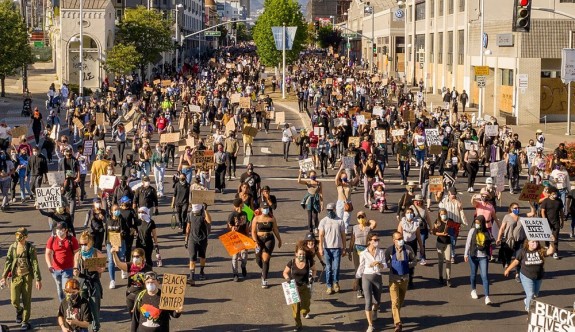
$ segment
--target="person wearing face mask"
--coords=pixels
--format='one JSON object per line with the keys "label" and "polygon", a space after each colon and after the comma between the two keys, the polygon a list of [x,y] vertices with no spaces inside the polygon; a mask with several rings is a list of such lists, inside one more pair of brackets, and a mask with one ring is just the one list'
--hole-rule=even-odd
{"label": "person wearing face mask", "polygon": [[488,177],[487,179],[486,177],[486,187],[482,188],[481,190],[486,192],[490,194],[489,198],[489,202],[495,207],[497,207],[497,200],[501,200],[501,192],[497,191],[497,187],[494,185],[492,177]]}
{"label": "person wearing face mask", "polygon": [[325,275],[327,288],[325,292],[329,295],[340,292],[339,279],[341,257],[345,257],[347,253],[346,249],[345,224],[335,211],[336,207],[334,203],[330,203],[326,205],[327,215],[320,221],[319,228],[319,243],[318,247],[320,252],[322,252],[326,264]]}
{"label": "person wearing face mask", "polygon": [[31,243],[27,241],[28,235],[28,229],[21,227],[15,233],[16,240],[8,249],[4,266],[4,270],[0,281],[0,285],[6,285],[6,278],[11,277],[10,292],[11,305],[16,309],[16,323],[21,324],[21,331],[25,331],[32,328],[29,323],[31,308],[33,281],[36,278],[36,289],[41,291],[42,285],[42,279],[37,258],[36,247]]}
{"label": "person wearing face mask", "polygon": [[31,186],[30,187],[32,193],[35,193],[37,188],[41,187],[43,178],[45,177],[48,171],[48,164],[45,156],[39,153],[38,147],[34,147],[32,151],[32,156],[29,158],[27,168],[27,176],[26,181],[30,182]]}
{"label": "person wearing face mask", "polygon": [[463,160],[465,164],[468,178],[467,184],[468,188],[467,192],[474,192],[474,185],[475,181],[479,168],[479,157],[480,157],[475,145],[471,145],[471,149],[465,152]]}
{"label": "person wearing face mask", "polygon": [[398,203],[398,211],[396,217],[398,221],[400,221],[404,214],[407,208],[413,205],[413,201],[415,197],[415,193],[414,191],[417,186],[416,182],[412,181],[410,181],[405,188],[406,188],[406,192],[403,194]]}
{"label": "person wearing face mask", "polygon": [[410,166],[410,162],[409,160],[413,151],[413,144],[407,140],[407,138],[405,135],[401,137],[401,140],[397,144],[397,150],[399,161],[399,166],[401,174],[402,185],[405,185],[409,176]]}
{"label": "person wearing face mask", "polygon": [[[414,211],[411,207],[406,209],[405,215],[400,221],[398,225],[397,232],[401,233],[406,244],[415,252],[417,252],[419,247],[420,257],[424,256],[424,249],[422,240],[421,235],[421,225],[422,221],[420,217],[415,217]],[[413,281],[414,272],[414,268],[409,268],[409,279],[408,288],[413,290],[414,286]]]}
{"label": "person wearing face mask", "polygon": [[467,220],[462,207],[461,201],[457,197],[457,193],[456,188],[452,187],[448,189],[447,193],[439,204],[439,208],[443,208],[447,211],[448,219],[452,221],[448,223],[448,230],[450,237],[451,242],[450,246],[451,252],[451,259],[450,263],[454,264],[456,263],[455,256],[455,249],[461,225],[468,225]]}
{"label": "person wearing face mask", "polygon": [[519,192],[522,190],[519,186],[520,161],[519,155],[513,146],[512,148],[511,146],[505,155],[505,159],[507,166],[507,174],[509,179],[509,183],[510,193],[514,195],[514,192]]}
{"label": "person wearing face mask", "polygon": [[259,174],[254,171],[254,167],[252,163],[247,164],[247,172],[243,173],[240,178],[240,186],[245,183],[249,185],[250,191],[253,198],[254,207],[255,209],[259,208],[259,204],[261,189],[261,178]]}
{"label": "person wearing face mask", "polygon": [[[114,204],[111,208],[110,216],[105,225],[106,229],[105,231],[106,249],[108,261],[108,271],[110,278],[110,290],[115,288],[115,266],[112,254],[112,250],[111,237],[119,235],[120,236],[121,244],[117,250],[121,259],[124,260],[125,258],[126,247],[124,239],[130,236],[130,229],[128,224],[124,222],[121,216],[121,211],[118,205]],[[127,275],[125,271],[122,270],[122,279],[126,279]]]}
{"label": "person wearing face mask", "polygon": [[479,214],[475,219],[473,224],[474,226],[469,232],[467,237],[464,256],[465,262],[469,262],[470,270],[471,295],[472,299],[477,299],[478,297],[476,289],[476,280],[477,270],[479,270],[483,285],[485,297],[485,304],[489,305],[492,303],[489,297],[489,285],[488,272],[490,249],[493,239],[486,226],[485,216]]}
{"label": "person wearing face mask", "polygon": [[94,189],[94,194],[96,195],[98,191],[99,186],[99,182],[100,176],[107,174],[107,170],[110,165],[110,161],[105,159],[101,153],[96,154],[96,160],[92,164],[90,172],[90,187]]}
{"label": "person wearing face mask", "polygon": [[402,332],[401,308],[403,305],[408,288],[409,273],[410,269],[414,268],[417,263],[415,254],[412,248],[404,242],[402,233],[398,232],[394,232],[392,236],[393,244],[385,250],[385,263],[389,269],[389,287],[391,302],[392,314],[395,328],[395,332]]}
{"label": "person wearing face mask", "polygon": [[160,309],[161,287],[156,272],[145,272],[144,278],[145,284],[145,289],[138,294],[134,305],[130,332],[157,332],[170,331],[170,318],[179,318],[183,310],[183,305],[175,310],[164,310]]}
{"label": "person wearing face mask", "polygon": [[178,182],[174,186],[174,191],[171,204],[171,208],[176,210],[178,221],[178,226],[181,231],[185,234],[184,225],[186,221],[188,210],[190,194],[190,186],[186,180],[186,176],[184,174],[180,174],[178,178]]}
{"label": "person wearing face mask", "polygon": [[150,210],[155,207],[155,215],[159,215],[158,206],[158,197],[156,189],[150,185],[150,179],[147,175],[142,178],[142,186],[136,189],[133,202],[133,207],[135,211],[139,207],[144,207]]}
{"label": "person wearing face mask", "polygon": [[[420,194],[416,194],[413,201],[413,205],[410,206],[414,214],[414,220],[419,223],[419,228],[421,236],[422,242],[420,261],[420,265],[426,265],[426,259],[425,248],[426,250],[425,242],[429,235],[429,231],[431,227],[431,215],[429,209],[423,205],[423,200]],[[413,246],[412,249],[416,250]]]}
{"label": "person wearing face mask", "polygon": [[2,194],[2,201],[0,207],[0,211],[4,211],[8,208],[10,199],[10,186],[12,182],[12,178],[15,169],[13,161],[7,156],[5,151],[0,150],[0,191]]}
{"label": "person wearing face mask", "polygon": [[[356,272],[360,263],[360,254],[366,249],[367,245],[368,234],[375,228],[377,224],[375,220],[367,220],[366,215],[364,211],[359,211],[357,214],[357,220],[358,224],[352,227],[348,253],[353,262]],[[356,278],[354,285],[354,290],[357,290],[357,298],[362,298],[364,297],[361,278]]]}
{"label": "person wearing face mask", "polygon": [[72,216],[66,207],[58,207],[52,211],[46,211],[42,209],[39,209],[38,212],[43,215],[50,218],[49,221],[49,228],[53,235],[55,234],[54,226],[56,226],[60,223],[64,223],[68,231],[75,237],[75,228],[74,228]]}
{"label": "person wearing face mask", "polygon": [[[504,216],[501,227],[498,233],[496,244],[501,246],[499,253],[499,259],[505,270],[515,257],[519,249],[522,247],[523,243],[517,236],[518,232],[515,228],[522,227],[519,221],[520,215],[520,208],[518,204],[514,202],[509,205],[509,213]],[[519,270],[516,270],[515,279],[519,283]],[[534,208],[531,208],[530,214],[534,213]]]}
{"label": "person wearing face mask", "polygon": [[188,249],[189,255],[189,278],[188,282],[191,286],[195,286],[195,271],[196,263],[199,257],[200,263],[200,269],[199,280],[204,280],[206,279],[204,271],[206,260],[206,253],[208,242],[208,237],[212,220],[210,214],[204,209],[202,204],[192,204],[191,211],[187,217],[187,222],[184,239],[185,243],[185,248]]}
{"label": "person wearing face mask", "polygon": [[556,164],[550,175],[550,179],[558,190],[557,195],[562,202],[564,207],[563,211],[565,216],[569,215],[569,211],[567,203],[567,195],[571,190],[571,183],[569,173],[566,169],[565,163],[562,161]]}
{"label": "person wearing face mask", "polygon": [[303,208],[307,211],[307,219],[310,232],[317,234],[317,228],[319,224],[319,219],[318,215],[323,209],[323,193],[321,183],[317,179],[317,175],[315,171],[309,171],[309,179],[301,180],[302,172],[300,168],[298,178],[298,183],[307,186],[307,191],[300,203]]}
{"label": "person wearing face mask", "polygon": [[135,225],[137,229],[136,248],[140,248],[144,250],[145,254],[146,261],[150,264],[153,262],[152,258],[152,254],[154,250],[159,251],[158,246],[158,242],[156,230],[156,223],[151,219],[150,210],[145,207],[140,207],[137,212],[138,217],[135,221]]}
{"label": "person wearing face mask", "polygon": [[93,207],[87,212],[86,217],[84,224],[84,228],[88,227],[88,231],[93,238],[94,246],[97,250],[102,250],[103,243],[105,234],[105,225],[107,222],[107,214],[106,210],[102,207],[101,198],[93,198]]}
{"label": "person wearing face mask", "polygon": [[87,332],[93,321],[92,314],[88,300],[80,296],[80,284],[78,280],[74,279],[70,279],[65,284],[65,288],[66,298],[61,301],[58,312],[58,323],[62,332]]}
{"label": "person wearing face mask", "polygon": [[86,195],[85,184],[89,166],[91,161],[91,156],[84,155],[84,146],[78,146],[75,156],[78,162],[80,173],[80,180],[78,184],[80,191],[80,200],[83,201],[86,199]]}
{"label": "person wearing face mask", "polygon": [[554,187],[549,187],[548,192],[549,196],[542,201],[540,207],[541,218],[547,218],[548,221],[554,236],[554,243],[555,251],[553,254],[553,259],[559,259],[558,251],[559,237],[559,233],[561,228],[563,228],[565,218],[563,205],[562,201],[558,197],[558,190]]}
{"label": "person wearing face mask", "polygon": [[354,169],[356,177],[350,181],[347,173],[342,164],[342,165],[335,177],[335,183],[338,196],[335,210],[338,218],[339,218],[343,221],[345,234],[347,234],[349,230],[350,224],[350,214],[353,210],[353,207],[351,199],[351,188],[359,183],[360,179],[359,173],[355,165]]}
{"label": "person wearing face mask", "polygon": [[29,184],[26,180],[27,167],[29,162],[29,157],[25,150],[21,149],[19,154],[17,156],[18,164],[16,167],[16,173],[18,174],[20,187],[21,202],[23,203],[26,201],[27,193],[32,199],[33,195],[31,191]]}
{"label": "person wearing face mask", "polygon": [[224,193],[225,187],[226,163],[230,162],[228,161],[228,154],[224,152],[224,148],[222,144],[218,144],[217,149],[213,156],[214,160],[215,168],[215,193]]}
{"label": "person wearing face mask", "polygon": [[293,331],[300,331],[302,328],[301,316],[307,319],[311,318],[310,313],[310,306],[311,294],[310,287],[316,273],[314,261],[307,258],[305,248],[296,244],[295,257],[289,261],[283,271],[283,277],[288,283],[292,280],[294,281],[297,288],[300,299],[300,302],[291,305],[292,311],[292,315],[295,321],[295,327]]}
{"label": "person wearing face mask", "polygon": [[120,205],[120,201],[122,197],[126,196],[132,200],[134,196],[134,192],[129,185],[128,178],[127,176],[123,175],[120,178],[120,183],[114,190],[111,203]]}
{"label": "person wearing face mask", "polygon": [[144,277],[145,273],[150,272],[154,269],[145,260],[145,253],[141,248],[137,248],[132,251],[130,260],[125,262],[118,256],[118,248],[112,247],[111,252],[114,264],[124,273],[126,273],[128,280],[126,290],[126,304],[128,312],[131,314],[134,307],[134,303],[139,293],[145,289]]}
{"label": "person wearing face mask", "polygon": [[[227,222],[227,230],[237,232],[243,235],[248,236],[248,218],[247,214],[243,209],[244,204],[241,198],[235,198],[233,202],[233,210],[228,217]],[[242,277],[246,279],[247,273],[247,266],[248,250],[242,250],[232,256],[232,265],[233,279],[235,282],[239,282],[238,262],[241,262],[241,267]]]}
{"label": "person wearing face mask", "polygon": [[265,289],[269,288],[267,280],[271,258],[275,245],[276,238],[278,242],[278,248],[281,248],[282,242],[279,231],[277,221],[274,217],[270,215],[270,208],[266,202],[262,202],[260,210],[261,213],[253,218],[251,224],[251,235],[256,244],[256,262],[261,270],[261,287]]}
{"label": "person wearing face mask", "polygon": [[385,250],[379,248],[379,237],[375,232],[370,231],[366,238],[367,248],[363,250],[359,256],[359,263],[355,277],[361,280],[362,288],[365,292],[365,312],[368,324],[367,332],[374,332],[373,322],[377,319],[377,313],[379,310],[381,300],[382,288],[382,282],[381,273],[387,266],[385,262]]}
{"label": "person wearing face mask", "polygon": [[531,308],[531,302],[534,298],[539,297],[539,292],[543,281],[545,257],[550,256],[555,252],[554,238],[552,235],[550,245],[548,248],[543,247],[541,242],[532,240],[526,241],[518,251],[516,257],[510,265],[504,270],[504,276],[508,277],[510,273],[515,267],[520,266],[520,270],[519,277],[526,296],[524,300],[524,305],[525,311],[529,312]]}
{"label": "person wearing face mask", "polygon": [[[483,188],[478,195],[473,195],[471,198],[471,203],[475,210],[475,215],[482,215],[484,218],[486,223],[486,227],[488,231],[492,236],[497,237],[501,225],[501,221],[497,218],[495,207],[491,203],[491,197],[489,193]],[[490,260],[495,262],[495,258],[492,254],[492,248],[490,248]]]}
{"label": "person wearing face mask", "polygon": [[[449,217],[446,209],[441,208],[438,213],[438,217],[435,222],[431,231],[431,233],[437,236],[436,247],[438,255],[438,273],[439,277],[438,280],[440,285],[446,285],[451,288],[451,283],[450,279],[451,275],[451,241],[449,231],[449,224],[454,222]],[[445,273],[446,279],[443,278]],[[445,270],[444,267],[444,261],[445,263]]]}
{"label": "person wearing face mask", "polygon": [[46,263],[56,283],[57,293],[60,303],[64,298],[64,287],[67,281],[73,277],[74,257],[75,253],[79,250],[79,245],[77,239],[73,236],[69,235],[66,223],[61,222],[56,225],[56,235],[49,238],[46,245],[45,258]]}
{"label": "person wearing face mask", "polygon": [[79,237],[80,251],[75,254],[74,261],[74,275],[80,283],[80,296],[88,301],[93,319],[91,326],[93,331],[99,331],[100,327],[100,305],[103,293],[100,277],[101,273],[106,269],[103,267],[98,267],[90,270],[85,267],[86,260],[93,258],[103,258],[107,256],[94,247],[93,238],[88,231],[84,231]]}

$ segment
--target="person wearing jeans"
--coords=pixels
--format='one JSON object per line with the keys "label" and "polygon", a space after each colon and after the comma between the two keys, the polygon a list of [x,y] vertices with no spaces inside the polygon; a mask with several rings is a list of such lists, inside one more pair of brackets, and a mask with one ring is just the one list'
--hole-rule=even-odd
{"label": "person wearing jeans", "polygon": [[335,211],[335,203],[330,203],[326,205],[327,216],[322,219],[319,224],[319,251],[323,253],[326,265],[325,272],[327,291],[328,296],[334,292],[338,293],[340,290],[339,284],[340,258],[346,255],[345,226],[341,218],[338,217]]}
{"label": "person wearing jeans", "polygon": [[473,228],[469,231],[466,243],[464,258],[465,262],[469,262],[470,266],[471,297],[474,299],[478,298],[476,287],[476,276],[478,268],[480,273],[485,295],[485,304],[490,306],[491,302],[489,295],[489,284],[488,275],[489,253],[490,246],[493,240],[486,227],[485,217],[479,214],[475,219]]}
{"label": "person wearing jeans", "polygon": [[73,277],[74,257],[75,253],[79,250],[78,240],[73,236],[69,235],[66,223],[62,222],[59,222],[56,227],[56,236],[51,236],[47,242],[45,254],[45,260],[50,272],[55,280],[59,301],[61,302],[65,299],[64,289],[67,281]]}
{"label": "person wearing jeans", "polygon": [[402,136],[401,141],[397,143],[397,151],[399,158],[399,162],[401,177],[404,186],[409,176],[410,166],[410,157],[413,150],[413,145],[407,142],[407,138],[404,136]]}

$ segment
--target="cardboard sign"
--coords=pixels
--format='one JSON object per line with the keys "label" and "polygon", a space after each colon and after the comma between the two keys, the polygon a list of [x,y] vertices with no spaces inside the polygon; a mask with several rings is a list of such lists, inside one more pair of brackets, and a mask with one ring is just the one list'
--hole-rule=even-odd
{"label": "cardboard sign", "polygon": [[357,124],[360,125],[364,125],[366,123],[366,119],[364,115],[357,115],[356,118]]}
{"label": "cardboard sign", "polygon": [[159,307],[160,310],[177,310],[182,308],[184,304],[186,288],[187,286],[187,276],[185,275],[172,274],[164,273],[162,281],[162,287],[160,300]]}
{"label": "cardboard sign", "polygon": [[325,128],[323,127],[314,127],[313,129],[314,135],[319,136],[323,136],[325,132]]}
{"label": "cardboard sign", "polygon": [[335,118],[334,117],[333,122],[334,127],[342,127],[347,125],[347,120],[344,118]]}
{"label": "cardboard sign", "polygon": [[190,112],[202,113],[201,112],[201,107],[198,105],[189,105],[188,107]]}
{"label": "cardboard sign", "polygon": [[477,151],[479,147],[479,145],[477,141],[471,140],[465,140],[464,142],[466,151],[470,151],[473,148]]}
{"label": "cardboard sign", "polygon": [[242,134],[244,135],[253,136],[251,137],[256,137],[258,132],[257,128],[251,126],[247,126],[242,129]]}
{"label": "cardboard sign", "polygon": [[383,117],[383,112],[384,112],[382,107],[380,106],[376,106],[374,107],[372,112],[373,116],[378,116]]}
{"label": "cardboard sign", "polygon": [[229,255],[232,256],[244,250],[254,249],[256,246],[255,242],[250,238],[240,233],[233,231],[224,234],[219,237],[219,239],[224,246]]}
{"label": "cardboard sign", "polygon": [[16,127],[11,130],[12,134],[12,136],[14,139],[18,139],[22,136],[26,136],[28,132],[28,127],[26,126],[20,126]]}
{"label": "cardboard sign", "polygon": [[299,161],[299,167],[302,172],[308,172],[314,170],[315,168],[314,162],[312,158],[308,158]]}
{"label": "cardboard sign", "polygon": [[360,114],[367,120],[371,120],[372,116],[372,114],[368,112],[361,112]]}
{"label": "cardboard sign", "polygon": [[92,140],[85,140],[83,146],[84,150],[83,155],[86,156],[90,156],[93,154],[94,146],[94,141]]}
{"label": "cardboard sign", "polygon": [[359,147],[360,142],[360,138],[358,137],[349,137],[348,140],[348,146],[351,146],[353,144],[355,147]]}
{"label": "cardboard sign", "polygon": [[498,136],[499,132],[499,126],[497,125],[486,125],[485,128],[485,135],[490,137],[494,137]]}
{"label": "cardboard sign", "polygon": [[285,117],[285,112],[276,112],[275,117],[275,123],[281,125],[285,123],[286,122]]}
{"label": "cardboard sign", "polygon": [[157,85],[161,83],[161,80],[159,79],[157,79],[152,82],[154,83],[152,84]]}
{"label": "cardboard sign", "polygon": [[60,187],[53,187],[36,188],[36,209],[53,209],[58,207],[62,207],[62,199],[60,189]]}
{"label": "cardboard sign", "polygon": [[228,122],[226,123],[225,130],[226,134],[229,134],[230,132],[234,132],[236,131],[236,127],[235,120],[234,118],[230,118]]}
{"label": "cardboard sign", "polygon": [[74,116],[73,121],[74,125],[80,130],[81,130],[85,127],[84,126],[83,122],[79,119],[75,117]]}
{"label": "cardboard sign", "polygon": [[84,268],[89,271],[97,271],[98,269],[105,268],[107,264],[107,257],[95,257],[91,258],[88,258],[83,261]]}
{"label": "cardboard sign", "polygon": [[[567,331],[571,332],[575,331],[575,323],[573,319],[573,314],[572,309],[567,309],[547,304],[533,299],[530,303],[533,305],[532,310],[530,307],[528,332],[558,331]],[[529,262],[529,258],[527,258],[527,262]]]}
{"label": "cardboard sign", "polygon": [[221,77],[223,78],[219,79],[217,83],[219,84],[217,85],[222,85],[226,83],[227,82],[227,78],[225,77]]}
{"label": "cardboard sign", "polygon": [[239,93],[235,93],[231,95],[230,101],[233,105],[235,103],[239,103],[240,101],[241,95]]}
{"label": "cardboard sign", "polygon": [[444,188],[443,187],[443,176],[430,176],[429,179],[429,188],[430,192],[443,192]]}
{"label": "cardboard sign", "polygon": [[502,161],[490,163],[490,174],[493,179],[494,177],[497,192],[502,192],[504,189],[505,183],[506,165],[504,160],[502,160]]}
{"label": "cardboard sign", "polygon": [[400,136],[404,136],[405,134],[405,130],[403,129],[395,129],[391,131],[392,136],[396,137]]}
{"label": "cardboard sign", "polygon": [[441,146],[441,142],[439,132],[440,131],[436,128],[432,129],[425,129],[425,136],[428,146],[437,145]]}
{"label": "cardboard sign", "polygon": [[197,168],[206,169],[213,168],[214,166],[214,151],[212,150],[205,150],[201,151],[195,151],[194,154],[194,162]]}
{"label": "cardboard sign", "polygon": [[375,139],[375,143],[380,144],[385,144],[387,141],[386,135],[386,131],[384,130],[374,130],[375,136],[374,141]]}
{"label": "cardboard sign", "polygon": [[153,92],[153,88],[151,87],[144,87],[144,91],[147,92]]}
{"label": "cardboard sign", "polygon": [[191,204],[199,204],[214,205],[215,199],[215,191],[209,190],[192,190],[191,193]]}
{"label": "cardboard sign", "polygon": [[115,92],[116,90],[116,88],[114,87],[108,87],[108,90],[111,92]]}
{"label": "cardboard sign", "polygon": [[99,125],[105,125],[107,123],[105,119],[105,114],[103,113],[96,113],[96,124]]}
{"label": "cardboard sign", "polygon": [[162,80],[161,83],[162,86],[165,87],[171,86],[172,82],[171,80]]}
{"label": "cardboard sign", "polygon": [[116,182],[116,176],[102,175],[99,178],[99,188],[103,190],[110,190],[114,189],[114,186]]}
{"label": "cardboard sign", "polygon": [[179,141],[180,141],[180,133],[178,132],[174,133],[167,133],[161,134],[160,139],[160,143],[175,143]]}
{"label": "cardboard sign", "polygon": [[249,97],[240,97],[239,106],[241,108],[245,109],[249,109],[251,106],[251,98]]}
{"label": "cardboard sign", "polygon": [[552,237],[552,232],[547,218],[525,218],[521,217],[520,220],[528,240],[532,241],[550,241],[551,235]]}
{"label": "cardboard sign", "polygon": [[342,161],[343,169],[354,169],[355,165],[355,158],[353,157],[344,156],[343,158],[342,156]]}
{"label": "cardboard sign", "polygon": [[282,283],[282,288],[286,302],[287,305],[295,304],[300,302],[301,300],[299,296],[298,290],[295,281],[293,279],[288,282],[287,281]]}
{"label": "cardboard sign", "polygon": [[121,243],[122,241],[120,232],[116,232],[110,231],[108,233],[108,239],[110,243],[113,248],[117,248],[119,250],[121,246]]}
{"label": "cardboard sign", "polygon": [[520,195],[518,199],[521,201],[537,201],[540,197],[544,189],[543,185],[529,183],[525,183],[521,191]]}
{"label": "cardboard sign", "polygon": [[46,174],[47,179],[50,186],[57,186],[59,187],[63,185],[65,178],[65,174],[62,170],[58,172],[50,172]]}
{"label": "cardboard sign", "polygon": [[326,78],[325,81],[326,84],[331,85],[333,84],[333,78]]}
{"label": "cardboard sign", "polygon": [[442,152],[442,146],[438,145],[431,145],[433,146],[429,146],[429,154],[441,154]]}
{"label": "cardboard sign", "polygon": [[370,128],[377,128],[378,125],[377,120],[371,120],[370,123]]}
{"label": "cardboard sign", "polygon": [[135,114],[137,110],[137,108],[133,108],[123,117],[127,120],[133,119],[132,118]]}
{"label": "cardboard sign", "polygon": [[97,143],[98,150],[105,150],[105,141],[103,140],[98,140]]}

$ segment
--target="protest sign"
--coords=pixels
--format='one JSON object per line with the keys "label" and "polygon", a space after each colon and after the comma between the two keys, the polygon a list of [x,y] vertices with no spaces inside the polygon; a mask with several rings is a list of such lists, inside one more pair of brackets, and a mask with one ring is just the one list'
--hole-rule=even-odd
{"label": "protest sign", "polygon": [[178,132],[174,133],[167,133],[161,134],[160,139],[160,143],[174,143],[179,142],[180,138],[180,133]]}
{"label": "protest sign", "polygon": [[429,188],[430,192],[443,192],[443,176],[430,176],[429,179]]}
{"label": "protest sign", "polygon": [[287,306],[288,305],[295,304],[301,302],[294,278],[288,282],[287,281],[282,283],[282,287]]}
{"label": "protest sign", "polygon": [[103,140],[99,140],[95,143],[97,143],[98,150],[105,150],[105,141]]}
{"label": "protest sign", "polygon": [[387,139],[386,138],[386,131],[384,130],[376,130],[374,131],[375,135],[375,143],[379,144],[382,143],[386,143]]}
{"label": "protest sign", "polygon": [[333,83],[333,78],[327,78],[326,77],[325,82],[327,85],[332,85]]}
{"label": "protest sign", "polygon": [[312,158],[309,158],[301,160],[300,159],[299,164],[300,170],[303,172],[307,172],[311,171],[315,169],[314,162]]}
{"label": "protest sign", "polygon": [[112,247],[115,248],[119,249],[121,246],[121,241],[122,241],[120,232],[116,232],[110,231],[108,233],[108,238]]}
{"label": "protest sign", "polygon": [[285,112],[276,112],[275,123],[278,124],[284,124],[285,122]]}
{"label": "protest sign", "polygon": [[141,180],[134,180],[136,181],[132,181],[128,184],[130,188],[134,191],[141,187],[143,185]]}
{"label": "protest sign", "polygon": [[62,207],[62,200],[61,196],[60,187],[46,187],[42,188],[37,188],[35,193],[36,197],[36,209],[53,209],[58,207]]}
{"label": "protest sign", "polygon": [[467,151],[471,151],[473,148],[476,152],[478,150],[479,146],[478,142],[473,140],[464,140],[465,148]]}
{"label": "protest sign", "polygon": [[505,162],[503,159],[502,161],[490,163],[490,174],[493,179],[494,177],[497,192],[501,192],[504,191],[505,182],[506,166]]}
{"label": "protest sign", "polygon": [[355,161],[354,157],[350,157],[344,156],[343,158],[342,156],[342,161],[343,169],[353,169],[355,165]]}
{"label": "protest sign", "polygon": [[106,124],[105,115],[106,114],[98,112],[97,114],[96,112],[96,124],[99,125],[104,125]]}
{"label": "protest sign", "polygon": [[233,231],[231,231],[219,236],[219,239],[224,246],[229,255],[232,256],[244,250],[254,249],[256,246],[255,242],[250,238],[240,233]]}
{"label": "protest sign", "polygon": [[105,268],[107,264],[107,257],[95,257],[91,258],[86,258],[83,262],[84,268],[89,271],[97,271],[98,269]]}
{"label": "protest sign", "polygon": [[83,145],[84,149],[83,155],[86,156],[90,156],[93,154],[94,146],[94,141],[92,140],[85,140]]}
{"label": "protest sign", "polygon": [[200,151],[195,151],[194,154],[194,164],[195,162],[197,168],[205,169],[209,169],[213,167],[214,167],[214,151],[212,150],[204,150]]}
{"label": "protest sign", "polygon": [[297,128],[296,130],[295,126],[292,126],[289,128],[290,130],[291,137],[293,137],[297,136]]}
{"label": "protest sign", "polygon": [[188,108],[190,112],[192,112],[201,113],[201,109],[199,105],[189,105]]}
{"label": "protest sign", "polygon": [[185,151],[186,146],[188,146],[191,148],[193,148],[195,146],[195,142],[194,138],[188,138],[184,140],[180,140],[179,143],[178,151],[180,152]]}
{"label": "protest sign", "polygon": [[383,108],[380,106],[376,106],[374,107],[372,112],[373,116],[378,116],[383,117]]}
{"label": "protest sign", "polygon": [[542,193],[544,189],[543,185],[529,183],[525,183],[521,191],[520,195],[518,199],[521,201],[536,201],[540,198]]}
{"label": "protest sign", "polygon": [[[60,130],[60,124],[55,124],[50,132],[50,138],[56,141],[56,139],[57,141],[59,136]],[[15,135],[14,137],[16,137]]]}
{"label": "protest sign", "polygon": [[134,127],[133,123],[132,122],[128,122],[124,124],[124,128],[126,133],[129,133]]}
{"label": "protest sign", "polygon": [[369,127],[370,125],[370,128],[377,128],[377,120],[371,120]]}
{"label": "protest sign", "polygon": [[323,127],[314,127],[314,135],[319,136],[323,136],[325,132],[325,128]]}
{"label": "protest sign", "polygon": [[257,128],[256,128],[252,126],[247,126],[242,129],[242,134],[254,137],[256,137],[258,132]]}
{"label": "protest sign", "polygon": [[84,126],[83,122],[79,119],[75,117],[74,116],[73,121],[74,125],[80,130],[84,128]]}
{"label": "protest sign", "polygon": [[357,115],[356,118],[357,124],[360,125],[364,125],[366,123],[366,119],[364,115]]}
{"label": "protest sign", "polygon": [[171,85],[172,83],[172,81],[170,80],[163,80],[162,79],[161,84],[163,87],[167,87]]}
{"label": "protest sign", "polygon": [[99,178],[99,188],[103,190],[110,190],[114,189],[114,186],[116,182],[116,176],[101,175]]}
{"label": "protest sign", "polygon": [[434,129],[425,129],[425,135],[428,146],[437,145],[441,145],[441,141],[439,135],[439,130],[436,128],[432,128]]}
{"label": "protest sign", "polygon": [[159,85],[161,82],[161,80],[159,79],[157,79],[153,81],[154,86],[155,85]]}
{"label": "protest sign", "polygon": [[251,106],[251,98],[249,97],[240,97],[239,106],[240,108],[249,109]]}
{"label": "protest sign", "polygon": [[230,118],[226,124],[225,126],[225,130],[228,134],[236,131],[236,126],[234,118]]}
{"label": "protest sign", "polygon": [[230,101],[232,104],[237,103],[241,102],[240,101],[240,99],[241,95],[239,93],[235,93],[231,95]]}
{"label": "protest sign", "polygon": [[110,87],[107,89],[111,92],[116,92],[116,88],[114,87]]}
{"label": "protest sign", "polygon": [[50,172],[46,174],[47,179],[50,186],[60,186],[64,183],[65,177],[65,175],[63,171],[59,171],[61,172]]}
{"label": "protest sign", "polygon": [[179,310],[183,307],[185,298],[185,294],[187,285],[187,276],[185,275],[172,274],[164,273],[162,281],[162,287],[159,306],[159,310]]}
{"label": "protest sign", "polygon": [[364,116],[366,120],[370,120],[372,118],[372,114],[368,112],[361,112],[360,114]]}
{"label": "protest sign", "polygon": [[275,111],[271,110],[269,111],[265,111],[265,114],[264,115],[265,119],[269,120],[273,120],[275,117]]}
{"label": "protest sign", "polygon": [[528,146],[527,148],[526,146],[526,151],[527,157],[529,164],[532,164],[537,154],[537,147],[535,146]]}
{"label": "protest sign", "polygon": [[334,117],[333,122],[334,127],[338,127],[342,126],[342,127],[347,125],[347,122],[345,118],[335,118]]}
{"label": "protest sign", "polygon": [[217,83],[219,84],[217,85],[222,85],[226,83],[227,82],[227,78],[225,77],[221,77],[223,78],[219,79]]}
{"label": "protest sign", "polygon": [[525,218],[521,217],[520,220],[528,240],[531,241],[549,241],[552,235],[552,232],[547,218]]}
{"label": "protest sign", "polygon": [[485,128],[485,135],[490,137],[494,137],[498,136],[499,132],[499,126],[497,125],[486,125]]}
{"label": "protest sign", "polygon": [[[532,332],[562,331],[571,332],[575,331],[575,321],[573,318],[573,314],[572,309],[565,309],[534,300],[531,300],[532,308],[529,309],[529,323],[527,331]],[[531,258],[538,261],[533,264],[541,264],[539,258]],[[529,262],[529,257],[527,257],[527,262]]]}
{"label": "protest sign", "polygon": [[405,134],[405,130],[403,129],[395,129],[391,131],[392,136],[396,137],[399,136],[404,136]]}
{"label": "protest sign", "polygon": [[352,145],[352,143],[355,147],[359,147],[360,142],[360,138],[358,137],[349,137],[348,140],[348,146]]}
{"label": "protest sign", "polygon": [[214,205],[215,197],[215,191],[209,190],[192,190],[191,193],[191,204],[199,204]]}
{"label": "protest sign", "polygon": [[16,127],[11,130],[12,134],[12,136],[14,139],[18,139],[22,136],[26,136],[28,132],[28,127],[26,126],[20,126]]}
{"label": "protest sign", "polygon": [[147,92],[153,92],[153,88],[151,87],[144,87],[144,91]]}

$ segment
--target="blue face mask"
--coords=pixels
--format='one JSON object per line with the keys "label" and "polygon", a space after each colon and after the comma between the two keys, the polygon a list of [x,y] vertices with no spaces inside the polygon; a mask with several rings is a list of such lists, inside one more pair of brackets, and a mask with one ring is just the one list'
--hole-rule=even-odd
{"label": "blue face mask", "polygon": [[264,215],[268,215],[270,211],[269,208],[262,208],[261,210]]}
{"label": "blue face mask", "polygon": [[520,211],[519,208],[514,208],[513,210],[512,208],[512,213],[516,215],[519,215]]}
{"label": "blue face mask", "polygon": [[311,176],[310,179],[315,181],[317,177],[315,176]]}
{"label": "blue face mask", "polygon": [[119,217],[121,214],[120,210],[115,210],[114,212],[114,216]]}

